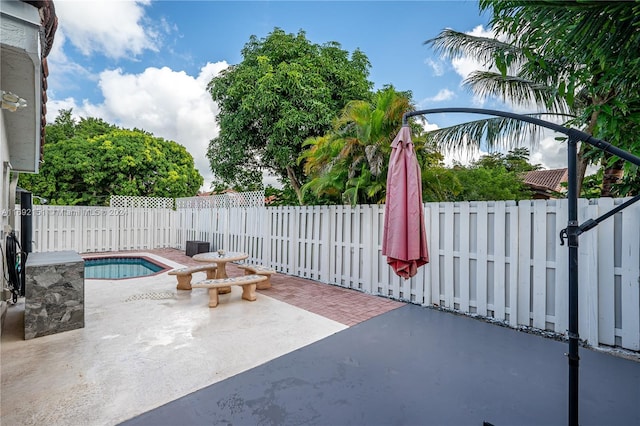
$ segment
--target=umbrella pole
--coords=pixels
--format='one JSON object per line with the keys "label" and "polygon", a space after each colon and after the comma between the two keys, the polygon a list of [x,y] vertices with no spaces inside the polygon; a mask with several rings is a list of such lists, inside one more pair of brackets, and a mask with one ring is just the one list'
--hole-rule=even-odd
{"label": "umbrella pole", "polygon": [[577,213],[577,141],[570,137],[568,141],[568,224],[566,232],[568,238],[569,286],[569,327],[568,331],[569,345],[568,359],[569,369],[569,381],[568,422],[569,426],[578,426],[578,422],[579,362],[579,347],[578,284],[578,265],[579,227]]}

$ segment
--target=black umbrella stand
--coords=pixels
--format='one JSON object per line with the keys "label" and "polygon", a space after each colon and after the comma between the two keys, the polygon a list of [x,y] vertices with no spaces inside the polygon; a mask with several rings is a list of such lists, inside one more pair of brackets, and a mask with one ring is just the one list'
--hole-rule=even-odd
{"label": "black umbrella stand", "polygon": [[634,203],[640,200],[640,195],[634,197],[596,219],[589,219],[583,225],[578,225],[577,208],[578,195],[577,190],[577,142],[583,142],[637,165],[640,166],[640,158],[616,147],[605,141],[593,137],[576,129],[572,129],[553,123],[529,116],[494,110],[470,108],[440,108],[407,112],[403,116],[403,125],[407,124],[408,118],[412,116],[439,113],[461,113],[478,114],[505,117],[526,122],[544,127],[566,135],[568,139],[568,225],[560,233],[561,245],[568,239],[568,254],[569,258],[568,273],[569,306],[568,353],[569,374],[568,405],[568,425],[573,426],[578,426],[579,360],[578,305],[578,251],[579,235],[588,230],[592,229],[604,220]]}

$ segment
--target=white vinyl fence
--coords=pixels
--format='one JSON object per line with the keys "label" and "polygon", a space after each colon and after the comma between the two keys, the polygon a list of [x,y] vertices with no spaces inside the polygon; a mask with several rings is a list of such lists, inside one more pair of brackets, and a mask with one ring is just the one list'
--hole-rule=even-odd
{"label": "white vinyl fence", "polygon": [[175,222],[175,210],[163,208],[133,208],[37,205],[33,207],[33,252],[75,250],[81,253],[132,250],[138,250],[176,246]]}
{"label": "white vinyl fence", "polygon": [[[492,318],[513,327],[530,327],[564,334],[568,326],[568,278],[567,245],[560,246],[559,233],[567,225],[567,200],[530,200],[515,202],[426,203],[425,214],[430,260],[411,280],[403,280],[393,274],[381,252],[384,206],[242,207],[225,206],[219,207],[138,208],[34,206],[34,251],[75,250],[82,252],[137,250],[165,247],[184,248],[187,240],[208,240],[213,247],[250,253],[249,263],[259,262],[284,273],[422,305],[431,305]],[[579,237],[580,337],[593,345],[602,344],[640,351],[640,203],[628,208]],[[624,200],[579,200],[579,222],[598,217]]]}

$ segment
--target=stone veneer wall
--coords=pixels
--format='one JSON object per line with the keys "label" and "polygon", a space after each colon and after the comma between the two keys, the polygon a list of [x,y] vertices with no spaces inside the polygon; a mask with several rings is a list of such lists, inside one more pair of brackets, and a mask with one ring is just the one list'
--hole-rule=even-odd
{"label": "stone veneer wall", "polygon": [[29,339],[84,327],[84,261],[77,252],[73,251],[32,253],[28,256],[25,269],[25,339]]}

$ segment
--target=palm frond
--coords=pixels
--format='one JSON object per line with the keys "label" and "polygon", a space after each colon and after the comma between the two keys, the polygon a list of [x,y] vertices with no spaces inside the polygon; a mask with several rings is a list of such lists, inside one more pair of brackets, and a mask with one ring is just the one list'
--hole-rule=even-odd
{"label": "palm frond", "polygon": [[478,96],[483,97],[493,96],[507,102],[511,102],[517,105],[530,107],[534,105],[538,108],[560,113],[569,113],[569,108],[564,99],[558,93],[555,89],[540,83],[522,78],[517,76],[504,76],[499,73],[487,71],[473,71],[463,83],[464,85],[468,87]]}
{"label": "palm frond", "polygon": [[[535,148],[540,138],[540,127],[526,122],[505,117],[493,117],[469,122],[428,132],[427,136],[431,142],[435,144],[441,149],[448,152],[480,148],[484,142],[488,150],[511,149],[526,144]],[[571,116],[560,114],[539,113],[526,115],[536,117],[546,115],[552,115],[566,118]]]}
{"label": "palm frond", "polygon": [[338,172],[336,169],[336,173],[330,174],[322,174],[306,183],[301,188],[302,193],[305,194],[310,191],[316,195],[325,194],[332,196],[337,196],[343,192],[346,178],[344,171]]}
{"label": "palm frond", "polygon": [[493,64],[494,59],[498,56],[511,58],[515,62],[521,62],[526,60],[522,50],[510,43],[501,41],[495,38],[474,36],[449,29],[445,29],[437,36],[424,42],[424,44],[429,45],[437,52],[446,57],[453,59],[461,58],[466,56],[472,57],[485,64]]}
{"label": "palm frond", "polygon": [[[545,51],[553,53],[574,63],[589,64],[596,60],[610,60],[616,58],[631,58],[636,57],[640,43],[640,9],[638,2],[585,0],[577,1],[541,1],[533,2],[525,0],[480,0],[480,10],[491,10],[492,18],[490,23],[495,30],[511,34],[524,45],[538,46],[543,45]],[[627,74],[630,79],[637,79],[640,70],[631,68]]]}

